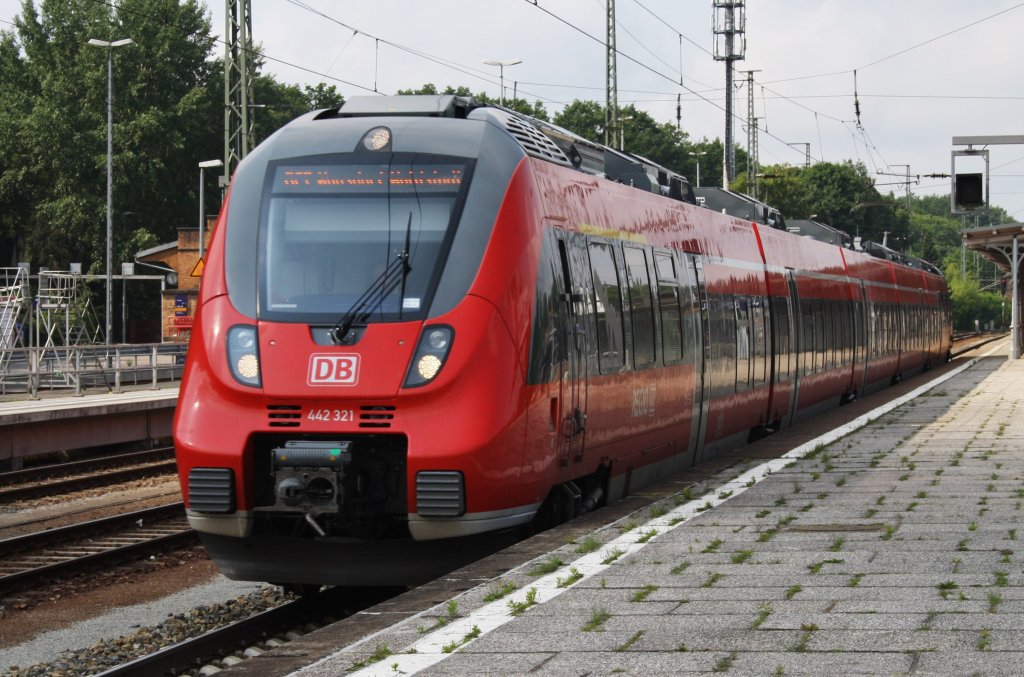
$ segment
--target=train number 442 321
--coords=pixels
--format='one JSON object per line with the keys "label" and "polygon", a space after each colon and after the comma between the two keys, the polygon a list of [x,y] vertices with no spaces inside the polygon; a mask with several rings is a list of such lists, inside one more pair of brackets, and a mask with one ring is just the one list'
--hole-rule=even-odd
{"label": "train number 442 321", "polygon": [[353,410],[343,409],[311,409],[307,415],[307,419],[311,421],[332,422],[349,422],[355,420],[355,415]]}

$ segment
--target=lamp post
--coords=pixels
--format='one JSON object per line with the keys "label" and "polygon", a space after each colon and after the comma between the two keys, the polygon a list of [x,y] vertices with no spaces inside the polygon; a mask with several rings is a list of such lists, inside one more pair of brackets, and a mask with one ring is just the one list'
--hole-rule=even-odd
{"label": "lamp post", "polygon": [[499,66],[500,70],[500,85],[501,89],[500,94],[500,105],[504,106],[504,84],[503,71],[505,66],[512,66],[522,63],[521,59],[503,60],[486,59],[481,62],[487,65]]}
{"label": "lamp post", "polygon": [[223,167],[223,161],[218,159],[216,160],[203,161],[198,164],[200,171],[199,196],[199,256],[201,260],[204,256],[204,247],[205,243],[204,236],[205,217],[204,170],[207,168],[218,168]]}
{"label": "lamp post", "polygon": [[696,164],[696,187],[700,188],[700,157],[701,157],[707,154],[707,150],[702,152],[689,152],[689,155],[697,157]]}
{"label": "lamp post", "polygon": [[108,61],[107,78],[108,82],[107,111],[107,184],[106,207],[105,306],[105,343],[110,346],[112,333],[111,314],[112,301],[111,297],[112,279],[111,263],[112,259],[112,104],[113,100],[112,79],[112,54],[113,48],[132,44],[133,40],[129,38],[113,41],[106,41],[95,39],[90,39],[87,44],[108,48]]}

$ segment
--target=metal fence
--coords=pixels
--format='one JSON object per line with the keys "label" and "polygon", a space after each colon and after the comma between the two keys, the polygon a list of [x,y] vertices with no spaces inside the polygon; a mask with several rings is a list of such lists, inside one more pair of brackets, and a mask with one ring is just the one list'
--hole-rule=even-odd
{"label": "metal fence", "polygon": [[159,343],[155,344],[138,344],[74,346],[22,347],[4,349],[6,359],[0,363],[0,395],[25,394],[34,399],[46,392],[82,395],[89,391],[97,391],[118,393],[128,388],[146,387],[153,389],[179,381],[182,375],[187,344]]}

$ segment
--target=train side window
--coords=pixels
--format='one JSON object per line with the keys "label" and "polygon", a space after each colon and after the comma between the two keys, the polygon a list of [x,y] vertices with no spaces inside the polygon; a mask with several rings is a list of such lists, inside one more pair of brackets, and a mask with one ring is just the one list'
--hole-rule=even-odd
{"label": "train side window", "polygon": [[768,355],[767,344],[767,322],[765,310],[766,299],[755,296],[752,300],[751,320],[753,343],[753,386],[756,388],[764,386],[767,380],[767,359]]}
{"label": "train side window", "polygon": [[618,274],[612,248],[608,243],[591,242],[588,246],[594,285],[595,311],[599,357],[599,366],[601,373],[612,373],[620,371],[624,363],[624,348],[622,298]]}
{"label": "train side window", "polygon": [[802,300],[800,304],[801,310],[800,352],[801,356],[800,361],[800,375],[803,376],[813,372],[814,343],[815,337],[814,316],[813,301],[809,300]]}
{"label": "train side window", "polygon": [[771,328],[774,338],[776,367],[775,372],[775,381],[780,382],[789,381],[791,353],[790,327],[788,315],[789,298],[777,297],[770,299],[771,309]]}
{"label": "train side window", "polygon": [[678,282],[673,258],[666,254],[655,253],[656,270],[658,281],[658,292],[661,320],[663,360],[666,365],[679,363],[683,357],[683,344],[681,326],[681,318]]}
{"label": "train side window", "polygon": [[644,250],[626,246],[623,249],[625,261],[632,322],[634,365],[636,369],[644,369],[654,366],[656,359],[654,316],[650,279],[647,264],[647,256]]}
{"label": "train side window", "polygon": [[737,297],[734,302],[735,312],[735,330],[736,364],[735,380],[737,393],[749,390],[750,370],[750,342],[749,301],[744,297]]}

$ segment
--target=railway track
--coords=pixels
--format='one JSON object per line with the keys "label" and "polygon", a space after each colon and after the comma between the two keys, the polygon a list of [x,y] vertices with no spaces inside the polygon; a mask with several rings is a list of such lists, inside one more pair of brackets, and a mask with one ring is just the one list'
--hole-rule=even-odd
{"label": "railway track", "polygon": [[197,670],[204,664],[242,651],[256,642],[311,623],[320,626],[343,618],[393,597],[405,589],[397,588],[355,587],[335,587],[326,589],[318,594],[306,596],[231,624],[218,628],[100,673],[100,677],[112,677],[145,676],[159,674],[179,674],[184,671]]}
{"label": "railway track", "polygon": [[176,469],[173,447],[164,447],[157,449],[116,455],[0,473],[0,504],[33,498],[56,495],[158,475],[172,473]]}
{"label": "railway track", "polygon": [[161,550],[189,545],[197,542],[196,534],[187,524],[184,514],[183,503],[179,503],[141,510],[7,539],[0,541],[0,596],[43,585],[50,581],[140,558]]}

